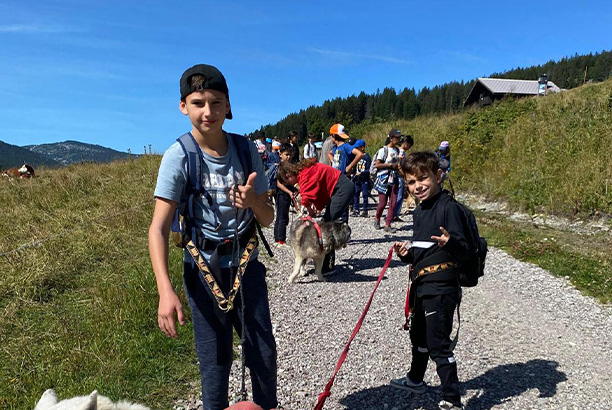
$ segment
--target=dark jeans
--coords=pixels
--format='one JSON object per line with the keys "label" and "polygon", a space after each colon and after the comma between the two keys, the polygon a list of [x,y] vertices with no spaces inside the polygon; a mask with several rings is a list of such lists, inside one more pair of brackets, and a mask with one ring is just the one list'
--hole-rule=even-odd
{"label": "dark jeans", "polygon": [[274,240],[286,242],[286,236],[287,226],[289,222],[289,213],[291,201],[291,197],[283,191],[277,188],[276,199],[276,217],[274,227]]}
{"label": "dark jeans", "polygon": [[325,221],[341,220],[348,223],[348,212],[349,206],[354,194],[354,187],[352,182],[345,174],[341,174],[332,194],[322,219]]}
{"label": "dark jeans", "polygon": [[368,208],[368,204],[370,187],[369,180],[357,177],[356,177],[353,183],[354,185],[353,208],[354,212],[360,212],[360,195],[362,198],[362,212],[367,214]]}
{"label": "dark jeans", "polygon": [[[341,174],[337,183],[332,193],[330,201],[327,206],[323,217],[323,221],[330,221],[341,220],[344,222],[348,223],[348,209],[354,194],[354,186],[350,179],[345,175]],[[334,269],[335,263],[335,250],[332,251],[324,256],[322,273],[328,272]]]}
{"label": "dark jeans", "polygon": [[[184,266],[184,284],[192,315],[196,347],[200,367],[203,407],[207,410],[220,410],[228,407],[228,389],[233,350],[233,328],[240,336],[242,332],[242,301],[239,292],[235,300],[235,308],[226,314],[219,310],[208,286],[203,283],[196,266],[193,270],[188,261]],[[252,260],[247,266],[243,278],[242,286],[244,293],[244,317],[246,333],[245,350],[246,364],[251,374],[253,398],[256,403],[265,409],[277,408],[277,379],[276,344],[272,332],[267,289],[265,278],[266,267],[257,260]],[[225,294],[230,286],[230,280],[224,280],[222,287]],[[229,269],[222,269],[222,275],[229,275]]]}
{"label": "dark jeans", "polygon": [[418,297],[415,302],[413,319],[410,334],[412,345],[412,363],[408,375],[410,379],[416,382],[423,380],[429,357],[436,363],[437,372],[441,382],[442,394],[444,399],[453,403],[460,403],[460,395],[456,361],[451,348],[451,335],[455,308],[459,302],[458,292],[449,294]]}
{"label": "dark jeans", "polygon": [[398,181],[398,190],[396,206],[395,208],[394,217],[398,217],[401,211],[402,206],[404,199],[407,195],[407,191],[403,178],[399,178]]}
{"label": "dark jeans", "polygon": [[379,201],[376,212],[375,219],[380,220],[385,207],[389,200],[389,205],[385,221],[386,226],[390,226],[392,221],[394,217],[395,208],[397,203],[398,185],[393,183],[392,187],[389,187],[386,194],[378,194]]}

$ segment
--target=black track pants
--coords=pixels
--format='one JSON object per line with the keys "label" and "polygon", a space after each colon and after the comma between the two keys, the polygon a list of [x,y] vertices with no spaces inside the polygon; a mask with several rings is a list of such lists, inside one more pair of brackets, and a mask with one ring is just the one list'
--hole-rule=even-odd
{"label": "black track pants", "polygon": [[423,380],[429,357],[436,363],[438,375],[441,381],[442,395],[445,400],[455,403],[460,402],[460,396],[457,367],[451,346],[451,336],[454,313],[459,301],[459,293],[453,293],[444,295],[424,296],[416,299],[410,336],[412,344],[412,361],[409,375],[410,379],[417,382]]}

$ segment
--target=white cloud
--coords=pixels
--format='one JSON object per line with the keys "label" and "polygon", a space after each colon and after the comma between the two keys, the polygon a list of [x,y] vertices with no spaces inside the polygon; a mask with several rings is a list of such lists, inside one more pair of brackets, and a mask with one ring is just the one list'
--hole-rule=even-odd
{"label": "white cloud", "polygon": [[62,27],[54,26],[48,26],[32,24],[11,24],[7,25],[0,25],[0,33],[61,33],[73,31]]}
{"label": "white cloud", "polygon": [[345,60],[350,59],[358,59],[375,60],[393,63],[398,64],[412,64],[412,62],[407,60],[377,54],[373,54],[353,52],[332,50],[328,50],[311,47],[309,50],[322,55],[331,56],[332,58],[336,58]]}

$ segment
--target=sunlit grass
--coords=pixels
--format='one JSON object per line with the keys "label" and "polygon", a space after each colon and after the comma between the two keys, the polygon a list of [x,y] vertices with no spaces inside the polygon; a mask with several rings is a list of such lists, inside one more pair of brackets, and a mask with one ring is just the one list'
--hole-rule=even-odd
{"label": "sunlit grass", "polygon": [[[21,248],[0,258],[0,307],[2,311],[0,318],[0,409],[32,409],[45,388],[55,388],[61,397],[88,394],[95,389],[108,397],[137,400],[155,408],[170,408],[174,400],[199,376],[190,325],[181,328],[179,340],[167,339],[157,328],[157,291],[148,255],[147,232],[153,208],[152,194],[160,157],[154,156],[104,165],[78,165],[42,173],[31,181],[0,181],[0,202],[4,205],[0,218],[0,254]],[[173,250],[171,255],[174,288],[181,289],[181,252]]]}

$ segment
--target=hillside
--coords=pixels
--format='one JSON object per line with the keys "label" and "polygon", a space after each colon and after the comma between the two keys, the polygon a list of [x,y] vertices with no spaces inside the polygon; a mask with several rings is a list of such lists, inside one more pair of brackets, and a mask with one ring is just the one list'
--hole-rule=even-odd
{"label": "hillside", "polygon": [[382,145],[390,128],[398,128],[414,137],[415,143],[413,150],[435,149],[442,140],[450,140],[452,156],[452,177],[456,189],[507,201],[517,209],[535,213],[539,212],[572,217],[591,217],[603,214],[612,216],[612,163],[606,154],[608,146],[612,146],[612,79],[601,83],[590,84],[547,97],[500,101],[484,109],[471,109],[458,114],[438,116],[424,116],[411,120],[402,120],[371,125],[363,124],[352,128],[351,136],[365,139],[371,155]]}
{"label": "hillside", "polygon": [[30,145],[22,147],[35,153],[47,156],[59,163],[65,165],[82,162],[100,162],[104,163],[127,158],[131,155],[129,154],[98,145],[69,140],[64,142],[35,145]]}
{"label": "hillside", "polygon": [[21,166],[25,162],[29,163],[35,168],[40,166],[55,167],[62,165],[59,162],[41,153],[33,152],[26,148],[13,145],[0,141],[0,170]]}
{"label": "hillside", "polygon": [[[334,123],[341,123],[346,126],[350,134],[355,126],[382,123],[393,120],[409,120],[419,116],[463,112],[465,100],[477,79],[466,81],[453,81],[417,90],[413,88],[395,89],[389,86],[370,94],[364,92],[343,98],[339,97],[325,101],[320,105],[314,105],[289,114],[275,124],[270,124],[260,127],[269,136],[277,136],[283,139],[292,129],[300,135],[300,146],[304,144],[308,131],[318,135],[328,132],[330,125]],[[549,80],[565,90],[581,86],[585,82],[601,82],[612,77],[612,51],[603,51],[595,54],[576,55],[538,65],[514,69],[501,73],[494,73],[487,77],[529,80],[538,80],[542,74],[547,73]]]}

